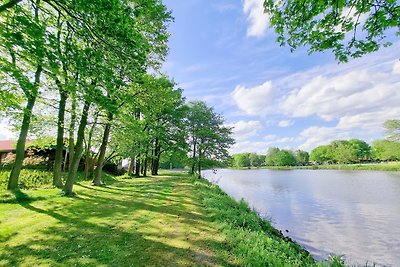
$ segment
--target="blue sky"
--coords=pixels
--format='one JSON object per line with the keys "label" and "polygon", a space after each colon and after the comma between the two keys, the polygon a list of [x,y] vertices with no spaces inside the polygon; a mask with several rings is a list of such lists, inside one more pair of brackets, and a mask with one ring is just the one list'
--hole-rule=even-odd
{"label": "blue sky", "polygon": [[345,64],[338,64],[330,52],[308,55],[306,47],[290,53],[289,48],[279,46],[276,42],[273,30],[268,27],[268,19],[262,11],[262,0],[245,0],[241,1],[223,0],[206,1],[196,0],[166,0],[166,6],[172,10],[176,21],[170,25],[170,52],[163,69],[169,75],[183,88],[185,97],[189,100],[204,100],[218,112],[223,114],[228,125],[235,127],[234,132],[236,142],[230,153],[247,152],[265,153],[269,147],[275,146],[290,149],[303,149],[308,151],[317,146],[338,139],[359,138],[369,142],[384,137],[382,123],[387,119],[400,119],[400,68],[399,55],[400,43],[395,43],[393,46]]}

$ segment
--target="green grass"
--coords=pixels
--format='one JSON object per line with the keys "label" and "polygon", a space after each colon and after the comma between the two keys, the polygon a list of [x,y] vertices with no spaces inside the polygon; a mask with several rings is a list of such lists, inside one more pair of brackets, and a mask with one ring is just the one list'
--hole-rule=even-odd
{"label": "green grass", "polygon": [[304,166],[267,166],[262,168],[273,169],[281,169],[285,170],[290,169],[312,169],[316,170],[321,169],[344,170],[360,170],[383,171],[400,171],[400,162],[387,162],[383,163],[377,163],[355,164],[326,164],[322,165]]}
{"label": "green grass", "polygon": [[155,177],[127,179],[115,179],[108,183],[107,187],[92,187],[89,182],[81,182],[74,186],[77,196],[72,198],[62,197],[58,189],[48,188],[31,189],[12,193],[0,190],[0,262],[0,266],[311,266],[315,265],[311,257],[297,245],[288,241],[267,222],[260,219],[243,202],[237,203],[215,186],[202,179],[196,179],[183,173],[171,172]]}

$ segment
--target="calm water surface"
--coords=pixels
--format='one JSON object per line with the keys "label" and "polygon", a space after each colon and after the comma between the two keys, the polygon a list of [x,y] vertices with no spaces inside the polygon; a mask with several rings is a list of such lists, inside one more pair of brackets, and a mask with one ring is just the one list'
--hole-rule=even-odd
{"label": "calm water surface", "polygon": [[242,198],[263,217],[271,219],[275,227],[281,230],[312,253],[317,260],[322,260],[327,258],[329,254],[344,255],[348,264],[356,264],[375,263],[379,266],[400,266],[400,172],[316,170],[230,170],[220,169],[215,172],[205,171],[204,176],[209,180],[217,184],[227,193],[238,200]]}

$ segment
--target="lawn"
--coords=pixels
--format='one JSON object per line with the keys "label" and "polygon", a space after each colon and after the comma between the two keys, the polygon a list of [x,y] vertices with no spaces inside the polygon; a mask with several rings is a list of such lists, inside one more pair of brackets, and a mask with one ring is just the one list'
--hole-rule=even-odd
{"label": "lawn", "polygon": [[261,220],[243,203],[238,203],[214,186],[202,179],[196,179],[180,172],[171,172],[157,177],[125,179],[117,179],[108,183],[107,187],[92,187],[89,182],[80,182],[75,187],[77,196],[73,198],[62,197],[57,189],[49,188],[23,191],[15,196],[1,190],[0,217],[0,266],[307,266],[314,265],[312,258],[297,245],[289,242],[267,222]]}

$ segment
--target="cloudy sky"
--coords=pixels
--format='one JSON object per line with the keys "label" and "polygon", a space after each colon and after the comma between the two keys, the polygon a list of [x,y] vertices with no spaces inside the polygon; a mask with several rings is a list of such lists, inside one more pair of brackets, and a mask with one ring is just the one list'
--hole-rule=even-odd
{"label": "cloudy sky", "polygon": [[[387,119],[400,118],[400,81],[399,42],[378,52],[344,64],[338,64],[330,52],[309,55],[304,47],[291,54],[288,47],[280,47],[275,41],[276,36],[268,26],[268,20],[262,11],[262,0],[215,0],[211,1],[197,0],[165,0],[166,5],[173,11],[175,22],[170,25],[170,52],[163,70],[179,84],[188,100],[204,100],[226,118],[226,124],[233,126],[236,143],[230,153],[247,152],[265,153],[269,147],[275,146],[281,148],[310,150],[319,145],[326,144],[335,139],[359,138],[369,142],[384,137],[382,123]],[[0,121],[0,140],[15,136],[4,123]]]}
{"label": "cloudy sky", "polygon": [[170,54],[163,69],[179,84],[188,100],[203,100],[225,116],[227,124],[235,127],[236,144],[230,152],[252,152],[265,153],[268,147],[274,146],[282,148],[310,150],[319,145],[326,144],[335,139],[359,138],[369,142],[384,137],[382,123],[387,119],[400,118],[400,65],[399,56],[400,42],[390,47],[345,64],[338,64],[330,52],[308,55],[306,48],[291,53],[287,47],[280,47],[275,41],[276,36],[268,26],[268,19],[262,11],[262,0],[245,0],[241,1],[223,0],[206,1],[196,0],[166,0],[166,4],[173,12],[176,21],[171,26]]}

